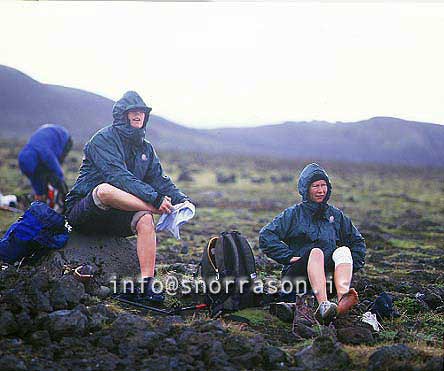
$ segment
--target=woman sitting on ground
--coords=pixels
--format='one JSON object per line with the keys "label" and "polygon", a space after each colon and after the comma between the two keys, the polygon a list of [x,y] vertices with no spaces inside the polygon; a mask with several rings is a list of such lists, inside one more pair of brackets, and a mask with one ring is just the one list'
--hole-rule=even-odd
{"label": "woman sitting on ground", "polygon": [[[286,209],[271,222],[261,229],[259,241],[260,247],[267,256],[284,265],[281,279],[293,282],[308,278],[310,284],[319,305],[317,311],[320,318],[325,322],[331,321],[336,315],[348,312],[358,301],[358,293],[350,287],[352,274],[363,267],[366,249],[364,239],[348,217],[339,209],[327,204],[331,194],[332,187],[327,173],[318,165],[313,163],[306,166],[301,173],[298,182],[298,189],[303,201]],[[326,273],[333,273],[335,287],[337,292],[338,304],[329,301],[327,297]]]}

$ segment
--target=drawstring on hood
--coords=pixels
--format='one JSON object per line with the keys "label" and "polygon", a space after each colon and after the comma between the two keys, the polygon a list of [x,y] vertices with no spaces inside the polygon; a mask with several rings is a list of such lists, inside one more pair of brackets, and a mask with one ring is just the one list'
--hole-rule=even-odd
{"label": "drawstring on hood", "polygon": [[[325,213],[328,208],[328,204],[327,203],[330,197],[332,188],[327,172],[321,167],[315,163],[311,163],[304,168],[301,173],[298,182],[298,190],[301,196],[303,201],[303,205],[313,212],[313,214],[316,219],[320,219],[325,216]],[[325,180],[327,184],[327,193],[324,199],[321,203],[317,203],[309,199],[309,187],[313,182],[319,180]]]}
{"label": "drawstring on hood", "polygon": [[[112,113],[113,115],[113,125],[116,129],[122,138],[136,145],[142,145],[146,132],[146,128],[150,113],[152,109],[146,105],[140,96],[135,91],[129,91],[124,94],[124,96],[114,104]],[[139,109],[146,113],[142,128],[135,128],[130,125],[127,115],[128,111],[132,109]]]}

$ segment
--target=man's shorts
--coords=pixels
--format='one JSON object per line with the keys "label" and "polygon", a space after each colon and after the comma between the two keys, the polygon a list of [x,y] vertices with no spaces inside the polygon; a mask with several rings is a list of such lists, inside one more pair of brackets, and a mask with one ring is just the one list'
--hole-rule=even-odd
{"label": "man's shorts", "polygon": [[110,208],[106,208],[99,202],[97,197],[93,197],[93,194],[97,188],[96,188],[88,194],[88,195],[76,202],[67,215],[68,222],[75,230],[85,234],[104,234],[111,236],[127,237],[136,234],[136,226],[141,217],[147,214],[152,214],[148,211],[138,211],[136,212],[126,211]]}

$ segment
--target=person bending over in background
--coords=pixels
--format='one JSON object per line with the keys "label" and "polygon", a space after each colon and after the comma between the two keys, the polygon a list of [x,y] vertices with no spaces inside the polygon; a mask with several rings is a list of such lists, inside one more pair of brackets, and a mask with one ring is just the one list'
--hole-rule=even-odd
{"label": "person bending over in background", "polygon": [[129,91],[113,106],[113,124],[98,131],[84,146],[84,156],[79,175],[66,200],[66,215],[69,223],[74,229],[84,233],[104,234],[124,237],[137,234],[137,253],[139,261],[142,281],[139,291],[129,294],[131,300],[141,300],[164,301],[163,293],[155,293],[152,286],[155,269],[156,249],[156,237],[153,219],[153,214],[171,213],[174,205],[185,201],[189,198],[177,188],[168,176],[164,175],[162,167],[152,145],[145,138],[145,133],[151,108],[147,106],[136,92]]}
{"label": "person bending over in background", "polygon": [[28,142],[20,152],[18,158],[19,166],[23,174],[29,178],[35,194],[34,199],[46,202],[48,193],[48,184],[50,184],[65,196],[68,190],[65,182],[64,175],[61,165],[72,147],[73,143],[70,134],[63,126],[48,124],[38,128],[30,138]]}
{"label": "person bending over in background", "polygon": [[[347,313],[358,301],[358,293],[350,287],[352,274],[364,266],[366,248],[364,239],[348,217],[339,209],[327,203],[331,194],[332,187],[326,171],[317,164],[313,163],[306,166],[301,173],[298,182],[298,189],[303,201],[286,209],[271,222],[262,228],[260,232],[259,245],[266,255],[284,266],[281,279],[294,281],[299,278],[308,279],[318,303],[317,315],[325,322],[331,321],[337,314]],[[338,300],[337,305],[327,299],[326,273],[332,272]]]}

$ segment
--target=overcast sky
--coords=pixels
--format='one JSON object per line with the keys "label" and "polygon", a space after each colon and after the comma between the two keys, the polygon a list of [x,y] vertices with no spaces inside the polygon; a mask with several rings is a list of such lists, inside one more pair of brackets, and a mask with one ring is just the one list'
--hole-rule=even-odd
{"label": "overcast sky", "polygon": [[368,4],[334,3],[118,3],[86,3],[20,2],[0,4],[0,63],[20,70],[41,82],[84,89],[116,100],[127,90],[136,90],[153,109],[153,113],[185,125],[196,127],[241,126],[304,120],[353,121],[378,116],[389,116],[444,124],[444,5],[397,2]]}

